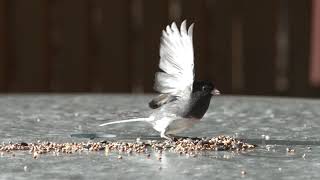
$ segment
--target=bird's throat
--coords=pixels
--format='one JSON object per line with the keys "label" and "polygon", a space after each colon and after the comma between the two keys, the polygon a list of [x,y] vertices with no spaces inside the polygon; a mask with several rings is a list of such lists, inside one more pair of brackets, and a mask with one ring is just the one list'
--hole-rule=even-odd
{"label": "bird's throat", "polygon": [[197,94],[194,94],[195,97],[191,98],[192,99],[190,103],[190,107],[188,109],[185,114],[185,117],[190,118],[192,118],[190,117],[200,119],[203,117],[207,110],[210,104],[211,97],[213,97],[210,94],[202,96]]}

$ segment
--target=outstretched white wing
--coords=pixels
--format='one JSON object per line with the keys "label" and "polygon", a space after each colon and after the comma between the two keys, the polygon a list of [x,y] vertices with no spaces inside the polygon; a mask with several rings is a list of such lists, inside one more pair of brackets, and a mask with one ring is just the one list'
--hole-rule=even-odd
{"label": "outstretched white wing", "polygon": [[192,87],[194,79],[194,55],[192,37],[194,24],[192,24],[187,31],[186,20],[181,23],[180,32],[179,30],[174,22],[170,26],[168,25],[165,30],[162,31],[162,34],[160,48],[160,60],[159,67],[163,72],[156,72],[155,80],[154,89],[159,92],[164,94],[168,94],[181,97],[192,92]]}

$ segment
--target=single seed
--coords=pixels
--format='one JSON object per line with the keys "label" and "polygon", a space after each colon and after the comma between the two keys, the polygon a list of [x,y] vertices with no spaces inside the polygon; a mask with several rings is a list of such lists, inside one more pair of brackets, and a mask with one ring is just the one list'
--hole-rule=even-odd
{"label": "single seed", "polygon": [[36,159],[37,159],[39,155],[37,154],[39,153],[35,152],[33,154],[33,158]]}

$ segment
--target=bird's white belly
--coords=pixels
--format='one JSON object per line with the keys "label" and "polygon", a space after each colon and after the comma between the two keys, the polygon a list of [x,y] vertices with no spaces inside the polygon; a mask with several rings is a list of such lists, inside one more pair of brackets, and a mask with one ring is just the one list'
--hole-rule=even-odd
{"label": "bird's white belly", "polygon": [[157,120],[154,125],[154,129],[160,132],[166,131],[165,132],[165,134],[175,134],[191,127],[196,123],[199,122],[199,119],[193,118],[180,118],[176,119],[165,117],[164,118]]}

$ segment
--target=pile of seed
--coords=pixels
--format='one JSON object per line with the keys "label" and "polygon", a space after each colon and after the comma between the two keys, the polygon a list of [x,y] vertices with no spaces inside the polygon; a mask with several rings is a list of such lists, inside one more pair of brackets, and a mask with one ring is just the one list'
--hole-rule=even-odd
{"label": "pile of seed", "polygon": [[191,154],[204,151],[224,151],[228,150],[235,151],[244,151],[249,149],[253,149],[255,146],[233,138],[228,136],[217,136],[219,137],[205,138],[182,138],[176,139],[172,141],[166,140],[150,141],[152,140],[142,141],[138,140],[134,142],[119,142],[105,141],[99,142],[61,143],[49,142],[25,143],[26,142],[18,143],[12,143],[4,144],[0,145],[0,151],[2,154],[6,152],[9,153],[16,151],[28,151],[32,154],[33,158],[38,158],[39,154],[53,153],[55,155],[59,155],[60,153],[67,154],[72,154],[77,152],[88,151],[103,151],[110,152],[129,153],[127,154],[136,153],[141,153],[148,154],[149,151],[152,150],[159,152],[166,151],[176,152],[182,154]]}
{"label": "pile of seed", "polygon": [[163,143],[156,143],[152,145],[155,149],[159,149],[168,147],[175,152],[184,153],[196,152],[205,151],[225,151],[229,150],[234,151],[244,151],[248,149],[252,149],[256,147],[256,145],[249,144],[231,137],[227,136],[217,136],[219,137],[205,138],[181,138],[176,141],[172,143],[166,141]]}

